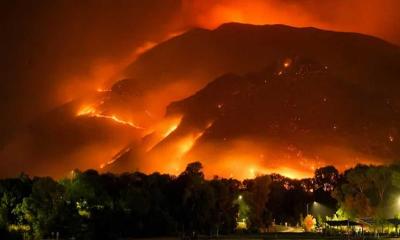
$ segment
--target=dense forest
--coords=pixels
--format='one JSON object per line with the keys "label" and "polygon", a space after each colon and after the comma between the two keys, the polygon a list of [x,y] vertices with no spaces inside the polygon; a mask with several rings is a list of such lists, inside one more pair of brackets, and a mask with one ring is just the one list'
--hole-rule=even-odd
{"label": "dense forest", "polygon": [[[399,192],[400,182],[400,166],[373,166],[359,165],[340,174],[332,165],[317,169],[313,178],[303,179],[290,179],[277,174],[265,175],[241,181],[216,177],[212,179],[205,179],[200,161],[188,165],[185,171],[177,176],[155,173],[148,175],[139,172],[118,174],[106,173],[101,174],[94,170],[80,171],[73,171],[68,178],[57,180],[47,177],[30,177],[22,173],[19,177],[0,180],[0,239],[39,239],[59,236],[63,238],[90,239],[115,239],[127,237],[136,237],[203,234],[208,235],[219,235],[235,233],[239,221],[246,222],[246,228],[240,231],[253,232],[264,231],[276,224],[299,225],[308,211],[320,220],[332,215],[337,218],[371,217],[383,219],[387,218],[389,213],[400,212]],[[326,210],[313,212],[311,205],[315,201]],[[397,211],[387,208],[395,205]]]}

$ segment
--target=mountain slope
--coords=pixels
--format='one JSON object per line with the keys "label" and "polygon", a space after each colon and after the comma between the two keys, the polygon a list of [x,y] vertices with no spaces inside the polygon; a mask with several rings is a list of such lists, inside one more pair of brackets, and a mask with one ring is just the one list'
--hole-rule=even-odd
{"label": "mountain slope", "polygon": [[[157,162],[171,172],[171,167],[184,165],[188,162],[198,160],[203,162],[209,176],[216,174],[225,176],[250,177],[258,173],[277,171],[293,176],[310,176],[316,167],[332,164],[341,169],[360,163],[378,163],[395,161],[400,153],[400,110],[398,106],[399,97],[395,94],[384,93],[379,89],[373,90],[339,77],[329,66],[307,58],[295,57],[279,61],[260,72],[243,75],[226,74],[216,79],[195,94],[185,99],[170,104],[167,109],[167,116],[179,115],[183,116],[178,128],[155,146],[144,158],[148,157],[148,167],[154,167]],[[130,161],[139,161],[136,154]],[[123,162],[130,158],[125,153]],[[138,167],[146,166],[142,162]]]}
{"label": "mountain slope", "polygon": [[346,33],[327,31],[311,28],[297,28],[281,25],[266,25],[262,26],[233,23],[225,24],[214,30],[195,29],[158,45],[144,54],[126,70],[126,74],[135,78],[150,88],[179,80],[193,83],[197,86],[204,86],[208,81],[228,72],[239,74],[257,71],[289,56],[299,56],[309,58],[329,66],[336,75],[357,84],[362,84],[365,88],[372,89],[383,86],[389,88],[386,84],[399,86],[396,80],[400,72],[399,65],[400,51],[398,47],[373,37],[355,33]]}
{"label": "mountain slope", "polygon": [[257,168],[260,172],[277,171],[281,174],[295,168],[298,174],[309,174],[313,167],[336,162],[339,167],[359,162],[374,163],[393,161],[399,153],[398,139],[400,99],[398,95],[400,72],[400,48],[377,38],[355,33],[342,33],[309,28],[297,28],[281,25],[267,25],[261,26],[233,23],[228,23],[214,30],[194,29],[162,43],[144,53],[125,70],[125,79],[114,84],[109,91],[102,92],[94,99],[77,100],[71,105],[61,106],[37,119],[26,132],[22,133],[22,138],[11,142],[0,153],[1,164],[15,163],[15,171],[5,174],[16,174],[24,166],[23,170],[44,174],[59,175],[75,168],[98,168],[100,164],[112,159],[106,169],[122,171],[136,169],[147,171],[179,172],[188,161],[199,160],[204,162],[209,176],[216,174],[227,176],[234,175],[248,177],[255,174]]}

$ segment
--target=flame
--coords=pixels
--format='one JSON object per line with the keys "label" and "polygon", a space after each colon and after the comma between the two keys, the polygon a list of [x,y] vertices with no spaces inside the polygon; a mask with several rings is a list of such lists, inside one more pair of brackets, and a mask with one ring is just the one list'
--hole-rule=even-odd
{"label": "flame", "polygon": [[78,111],[77,116],[88,115],[96,114],[96,110],[91,106],[86,106],[84,107],[80,110]]}
{"label": "flame", "polygon": [[148,141],[145,147],[146,148],[146,152],[151,151],[155,146],[161,142],[177,129],[181,121],[182,117],[182,115],[177,115],[179,116],[175,116],[169,117],[164,119],[154,126],[153,125],[153,129],[149,129],[147,133],[148,136],[151,137]]}
{"label": "flame", "polygon": [[112,91],[108,89],[98,88],[95,90],[100,93],[106,92],[110,92]]}
{"label": "flame", "polygon": [[276,172],[286,177],[293,179],[300,179],[310,177],[310,174],[305,172],[290,168],[279,168],[277,169],[276,169],[272,172]]}
{"label": "flame", "polygon": [[116,155],[109,161],[107,161],[107,162],[100,165],[100,169],[102,169],[107,166],[112,164],[116,161],[123,155],[131,150],[131,148],[125,148]]}
{"label": "flame", "polygon": [[198,139],[203,135],[205,131],[201,131],[190,135],[182,139],[178,144],[178,150],[179,148],[178,154],[178,158],[182,158],[184,155],[190,151]]}
{"label": "flame", "polygon": [[[231,139],[222,143],[218,142],[202,142],[198,141],[208,129],[213,126],[213,121],[204,124],[204,128],[181,131],[179,127],[183,117],[182,115],[167,116],[155,125],[148,128],[142,133],[147,135],[143,140],[141,158],[139,163],[135,163],[141,171],[149,173],[156,171],[171,174],[179,174],[189,162],[199,161],[203,163],[206,177],[210,178],[216,175],[241,179],[253,178],[259,175],[275,173],[294,179],[312,177],[315,170],[320,167],[333,164],[341,170],[352,166],[347,163],[374,163],[374,160],[355,152],[343,148],[319,147],[315,156],[306,156],[300,148],[291,145],[285,146],[271,142],[257,141],[250,139]],[[92,105],[85,105],[77,112],[77,116],[83,116],[109,119],[119,124],[125,124],[140,129],[144,129],[132,122],[121,119],[115,115],[107,115],[99,111]],[[99,166],[103,168],[113,163],[117,157]],[[343,158],[343,162],[336,160]],[[212,155],[212,161],[209,160]]]}
{"label": "flame", "polygon": [[[205,124],[204,128],[198,129],[193,129],[188,132],[184,132],[179,131],[179,126],[182,118],[182,116],[173,116],[158,126],[158,129],[150,134],[149,137],[153,137],[148,145],[142,161],[139,165],[143,171],[149,173],[155,171],[171,174],[179,174],[184,168],[189,161],[186,157],[191,151],[198,141],[204,134],[207,129],[212,126],[212,122]],[[172,134],[178,130],[177,134]],[[162,159],[162,164],[160,164],[160,159]]]}
{"label": "flame", "polygon": [[134,53],[135,54],[131,57],[135,59],[140,55],[149,50],[158,44],[154,42],[149,41],[151,42],[146,42],[137,48],[135,49]]}
{"label": "flame", "polygon": [[[147,172],[151,172],[155,170],[161,172],[178,175],[184,168],[188,162],[185,157],[191,150],[196,143],[197,140],[203,135],[204,131],[199,131],[187,135],[176,140],[168,144],[161,149],[157,149],[156,152],[152,152],[149,159],[147,159]],[[163,156],[163,163],[161,164],[159,163],[161,156]]]}
{"label": "flame", "polygon": [[179,151],[178,155],[180,159],[181,158],[192,149],[192,148],[199,138],[201,138],[207,129],[208,129],[213,125],[213,121],[211,121],[207,123],[205,128],[203,129],[205,130],[197,131],[182,139],[180,143],[179,144]]}
{"label": "flame", "polygon": [[106,115],[99,112],[92,106],[84,106],[84,107],[80,109],[76,115],[77,116],[83,116],[99,118],[109,119],[117,123],[125,125],[128,125],[137,129],[146,129],[140,126],[139,126],[133,122],[120,119],[120,118],[115,115]]}
{"label": "flame", "polygon": [[167,129],[167,131],[163,134],[163,138],[166,138],[167,137],[173,132],[177,129],[178,125],[179,124],[175,124],[171,126]]}

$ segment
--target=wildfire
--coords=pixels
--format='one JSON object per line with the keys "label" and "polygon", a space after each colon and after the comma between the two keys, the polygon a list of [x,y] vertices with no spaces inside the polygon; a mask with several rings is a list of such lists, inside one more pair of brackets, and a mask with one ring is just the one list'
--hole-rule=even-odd
{"label": "wildfire", "polygon": [[[160,172],[178,174],[186,165],[191,160],[187,158],[187,156],[207,129],[212,126],[212,122],[204,125],[204,128],[194,129],[187,133],[182,135],[182,131],[171,136],[179,127],[182,117],[183,116],[174,116],[158,126],[156,131],[150,134],[145,138],[148,142],[145,158],[146,160],[142,169],[151,173],[155,169]],[[162,159],[162,164],[160,164],[160,159]]]}
{"label": "wildfire", "polygon": [[178,158],[181,158],[185,156],[185,154],[189,152],[192,148],[196,142],[205,132],[205,131],[213,125],[213,122],[209,122],[206,126],[204,130],[198,131],[197,131],[182,139],[178,144]]}
{"label": "wildfire", "polygon": [[273,169],[275,170],[270,172],[277,172],[284,176],[285,176],[292,179],[300,179],[310,177],[310,173],[301,171],[299,170],[287,168],[279,168],[277,169]]}
{"label": "wildfire", "polygon": [[166,138],[168,136],[177,129],[178,125],[179,124],[175,124],[171,126],[165,131],[167,132],[164,132],[163,137]]}
{"label": "wildfire", "polygon": [[[148,166],[150,167],[149,172],[154,171],[153,168],[156,167],[158,171],[167,173],[172,174],[179,174],[184,168],[188,162],[186,156],[192,149],[198,139],[203,135],[204,131],[196,131],[167,143],[167,144],[162,146],[161,149],[154,148],[150,153],[152,157],[146,162],[151,164]],[[159,162],[160,156],[163,156],[163,162],[160,166]]]}
{"label": "wildfire", "polygon": [[179,157],[183,157],[185,154],[191,150],[197,140],[202,136],[203,132],[201,132],[189,136],[181,140],[178,147],[179,151],[178,155]]}
{"label": "wildfire", "polygon": [[139,47],[135,49],[134,54],[135,58],[136,58],[140,55],[149,50],[158,44],[154,42],[146,42],[140,46]]}
{"label": "wildfire", "polygon": [[126,148],[121,151],[109,161],[107,161],[107,162],[100,165],[100,169],[102,169],[107,166],[112,164],[116,161],[124,154],[130,151],[132,149],[130,148]]}
{"label": "wildfire", "polygon": [[112,91],[108,89],[98,88],[95,90],[100,93],[106,92],[110,92]]}
{"label": "wildfire", "polygon": [[137,129],[144,129],[144,128],[130,121],[123,120],[118,117],[115,115],[107,115],[99,112],[92,106],[85,106],[80,110],[78,111],[77,116],[83,116],[99,118],[109,119],[117,123],[125,125],[128,125]]}
{"label": "wildfire", "polygon": [[155,146],[166,138],[177,129],[181,121],[182,117],[183,116],[172,116],[174,117],[169,117],[160,122],[151,129],[148,130],[147,135],[152,137],[147,141],[146,152],[147,152],[153,149],[154,145]]}

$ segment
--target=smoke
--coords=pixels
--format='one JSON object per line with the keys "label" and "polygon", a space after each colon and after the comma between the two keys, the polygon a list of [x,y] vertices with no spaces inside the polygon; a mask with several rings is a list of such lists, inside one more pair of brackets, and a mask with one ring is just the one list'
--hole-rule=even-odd
{"label": "smoke", "polygon": [[108,86],[119,77],[120,71],[134,59],[136,50],[148,42],[159,42],[170,34],[197,26],[208,28],[213,28],[225,22],[234,21],[258,24],[270,24],[279,23],[297,26],[312,26],[337,30],[361,32],[375,35],[400,44],[400,15],[397,11],[400,6],[400,2],[393,0],[330,0],[326,1],[298,0],[254,0],[250,1],[230,0],[207,0],[201,1],[179,0],[121,1],[54,1],[46,0],[41,2],[31,1],[2,1],[1,11],[2,19],[2,37],[2,86],[0,90],[0,111],[5,113],[0,120],[0,128],[3,136],[0,141],[4,143],[4,137],[42,112],[99,88]]}
{"label": "smoke", "polygon": [[134,60],[135,52],[147,42],[160,40],[178,27],[174,20],[179,13],[180,5],[179,0],[119,1],[69,1],[65,0],[57,1],[46,0],[42,1],[1,1],[2,38],[1,51],[2,58],[1,71],[2,86],[0,90],[0,109],[2,116],[0,120],[1,144],[13,132],[43,112],[87,93],[118,77],[118,73],[123,69],[125,65]]}
{"label": "smoke", "polygon": [[[120,73],[146,49],[176,33],[195,27],[213,28],[225,22],[233,21],[257,24],[274,24],[279,23],[297,26],[310,26],[343,31],[353,31],[375,35],[395,43],[400,44],[400,15],[397,10],[400,6],[400,2],[396,0],[329,0],[323,1],[301,0],[254,0],[250,1],[234,0],[162,0],[128,1],[93,0],[87,1],[53,0],[31,1],[1,1],[0,12],[2,43],[0,47],[1,59],[0,70],[1,74],[0,101],[0,151],[6,147],[15,151],[8,151],[7,157],[0,157],[5,167],[15,153],[24,151],[25,142],[20,146],[15,137],[16,133],[25,131],[26,127],[31,121],[44,113],[62,104],[92,93],[97,89],[107,89],[124,75]],[[152,93],[147,93],[144,99],[150,105],[156,105],[156,115],[162,115],[163,109],[172,98],[162,88]],[[189,96],[198,86],[189,85],[182,88],[175,84],[169,87],[175,96]],[[27,153],[20,158],[30,158]],[[116,147],[112,146],[111,152],[115,152]],[[96,152],[93,146],[89,152]],[[27,159],[28,163],[35,159]],[[158,106],[159,101],[164,105]]]}
{"label": "smoke", "polygon": [[[251,137],[243,137],[222,141],[211,141],[203,142],[197,138],[198,132],[194,131],[183,135],[176,135],[155,147],[150,151],[140,151],[130,152],[129,161],[132,165],[131,169],[136,169],[148,173],[157,172],[173,174],[178,174],[183,171],[188,163],[196,161],[202,162],[206,176],[211,179],[215,176],[231,177],[238,179],[244,179],[253,178],[259,175],[278,173],[291,178],[303,178],[312,177],[316,169],[333,164],[340,172],[353,167],[358,164],[378,164],[385,160],[368,155],[350,148],[345,145],[321,145],[310,147],[310,149],[302,150],[295,147],[259,138]],[[125,167],[122,171],[126,171]]]}
{"label": "smoke", "polygon": [[400,6],[400,2],[396,0],[328,0],[324,1],[306,0],[254,0],[250,1],[232,0],[213,0],[195,1],[185,0],[183,6],[186,20],[194,25],[199,25],[205,27],[213,28],[225,22],[237,22],[257,24],[284,24],[301,27],[306,27],[310,26],[315,27],[340,31],[347,31],[363,33],[377,36],[398,44],[400,43],[400,15],[397,10]]}

